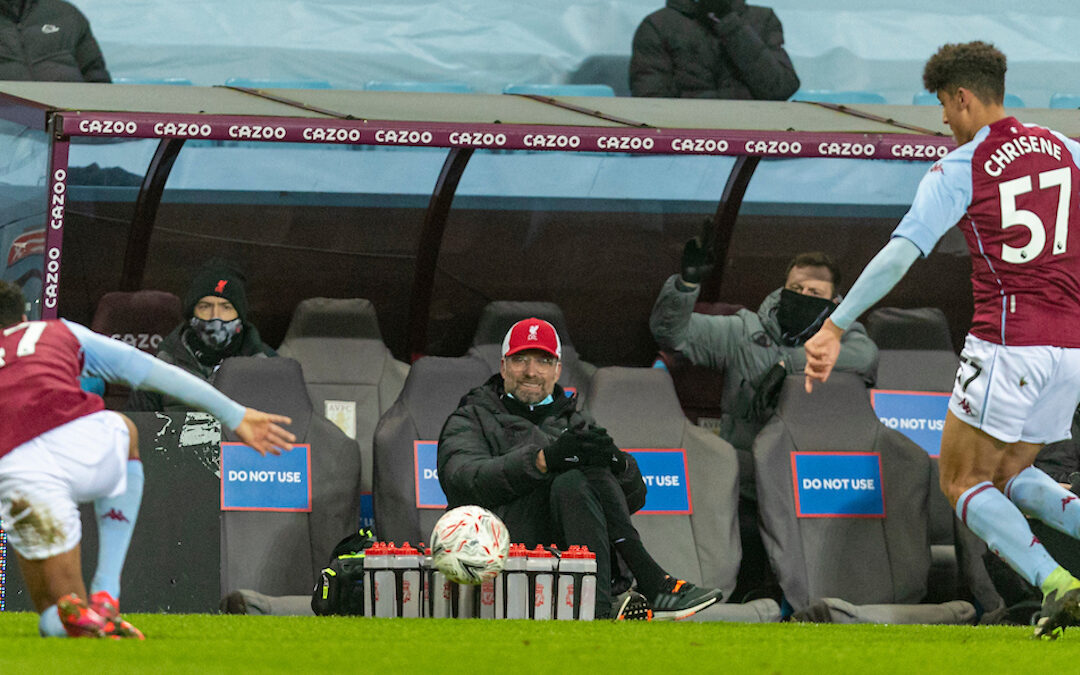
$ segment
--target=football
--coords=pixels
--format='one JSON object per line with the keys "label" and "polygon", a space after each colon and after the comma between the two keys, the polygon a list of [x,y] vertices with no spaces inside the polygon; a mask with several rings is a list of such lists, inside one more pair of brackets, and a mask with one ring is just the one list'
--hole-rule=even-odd
{"label": "football", "polygon": [[449,579],[460,584],[476,585],[492,579],[503,569],[509,550],[509,533],[504,523],[493,513],[479,506],[469,505],[455,508],[442,515],[434,526],[430,540],[432,555],[432,564]]}

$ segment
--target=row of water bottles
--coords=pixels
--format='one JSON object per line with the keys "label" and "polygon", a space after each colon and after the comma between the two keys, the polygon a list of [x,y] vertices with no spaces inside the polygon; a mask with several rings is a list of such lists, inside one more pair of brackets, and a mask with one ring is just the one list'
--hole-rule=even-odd
{"label": "row of water bottles", "polygon": [[592,620],[594,616],[596,589],[596,555],[585,546],[572,546],[561,552],[554,547],[527,549],[524,544],[511,544],[504,569],[493,579],[478,585],[458,584],[446,578],[431,562],[430,548],[422,551],[407,544],[399,547],[391,543],[377,542],[365,551],[364,562],[364,616],[416,618],[420,617],[558,620]]}

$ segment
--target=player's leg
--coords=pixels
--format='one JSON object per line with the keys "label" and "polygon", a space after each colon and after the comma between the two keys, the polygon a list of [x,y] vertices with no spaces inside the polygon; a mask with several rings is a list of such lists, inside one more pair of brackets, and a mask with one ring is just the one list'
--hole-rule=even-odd
{"label": "player's leg", "polygon": [[18,561],[31,601],[39,615],[39,633],[45,637],[61,637],[76,636],[103,637],[105,633],[105,622],[80,599],[88,597],[81,574],[81,548],[77,545],[69,551],[42,559],[30,559],[17,552]]}
{"label": "player's leg", "polygon": [[43,450],[32,441],[17,448],[0,460],[0,521],[15,552],[33,606],[39,613],[39,632],[45,637],[63,637],[69,635],[103,635],[103,623],[97,615],[84,612],[86,602],[66,600],[87,597],[81,574],[81,559],[79,545],[81,526],[78,509],[63,480],[49,471],[51,463]]}
{"label": "player's leg", "polygon": [[942,488],[962,521],[1000,557],[1031,584],[1040,588],[1045,593],[1040,621],[1035,633],[1037,637],[1056,638],[1064,627],[1080,623],[1080,583],[1053,559],[1034,535],[1021,511],[995,485],[992,479],[1026,463],[1030,463],[1039,449],[1037,445],[1022,442],[1005,443],[959,420],[950,409],[943,434],[940,460]]}
{"label": "player's leg", "polygon": [[77,546],[70,551],[39,560],[29,559],[16,552],[20,568],[32,603],[36,611],[40,613],[51,605],[55,605],[57,599],[72,592],[80,597],[86,597],[86,591],[81,572],[81,560],[80,547]]}
{"label": "player's leg", "polygon": [[1035,466],[1029,465],[1007,478],[1002,489],[1008,498],[1012,501],[1027,515],[1040,520],[1057,530],[1076,538],[1080,538],[1080,498]]}
{"label": "player's leg", "polygon": [[1062,349],[1056,374],[1040,396],[1040,402],[1029,417],[1021,434],[1021,439],[1028,442],[1032,451],[1010,463],[1000,466],[995,482],[1012,501],[1027,515],[1041,520],[1048,525],[1075,538],[1080,538],[1080,499],[1063,486],[1032,464],[1042,444],[1067,438],[1071,435],[1072,418],[1080,396],[1080,349]]}
{"label": "player's leg", "polygon": [[1039,586],[1059,566],[1033,535],[1024,515],[993,483],[999,464],[1005,462],[1007,457],[1023,456],[1026,444],[1004,443],[984,431],[959,420],[950,409],[946,417],[939,460],[942,489],[962,521],[994,551],[1034,586]]}
{"label": "player's leg", "polygon": [[143,466],[139,457],[137,429],[130,419],[118,413],[108,413],[118,418],[119,423],[113,423],[108,428],[108,435],[101,441],[111,444],[126,457],[124,469],[125,486],[121,492],[98,498],[93,502],[99,537],[97,566],[90,586],[91,593],[96,594],[105,591],[113,600],[120,597],[122,572],[141,502],[144,482]]}

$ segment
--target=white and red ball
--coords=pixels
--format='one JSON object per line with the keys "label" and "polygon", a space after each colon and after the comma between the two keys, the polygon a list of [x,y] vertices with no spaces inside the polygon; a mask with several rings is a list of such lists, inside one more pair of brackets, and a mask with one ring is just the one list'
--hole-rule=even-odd
{"label": "white and red ball", "polygon": [[431,535],[430,546],[432,554],[432,564],[449,579],[457,583],[475,585],[492,579],[503,569],[509,552],[509,533],[504,523],[491,511],[475,505],[466,505],[449,510],[436,522]]}

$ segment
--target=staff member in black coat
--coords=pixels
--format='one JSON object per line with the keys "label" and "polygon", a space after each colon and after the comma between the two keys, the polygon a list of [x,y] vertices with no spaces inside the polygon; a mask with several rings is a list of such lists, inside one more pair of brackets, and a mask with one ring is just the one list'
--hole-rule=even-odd
{"label": "staff member in black coat", "polygon": [[87,82],[111,82],[101,51],[91,31],[88,20],[75,6],[61,0],[0,0],[0,80]]}
{"label": "staff member in black coat", "polygon": [[782,24],[770,8],[744,4],[746,0],[667,0],[666,6],[647,16],[639,26],[633,38],[630,78],[632,96],[644,97],[786,100],[797,90],[800,84],[790,59],[783,47]]}

